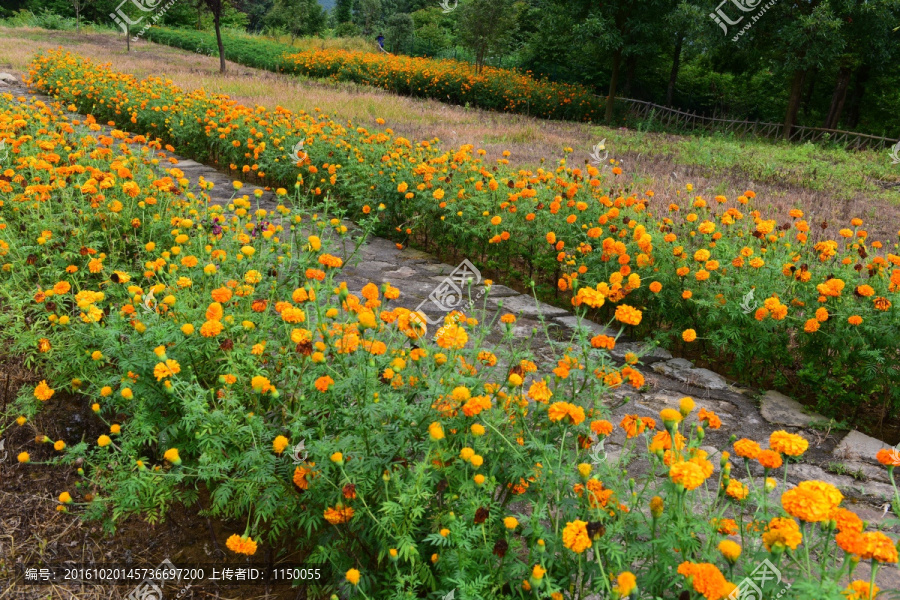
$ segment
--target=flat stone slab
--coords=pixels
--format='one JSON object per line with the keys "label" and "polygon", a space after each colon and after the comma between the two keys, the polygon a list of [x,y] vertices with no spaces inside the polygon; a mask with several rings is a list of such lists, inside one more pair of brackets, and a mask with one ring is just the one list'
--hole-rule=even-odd
{"label": "flat stone slab", "polygon": [[728,389],[728,384],[723,377],[705,368],[693,368],[693,364],[685,359],[678,358],[653,364],[651,368],[658,373],[672,378],[692,386],[699,387],[711,390],[721,390]]}
{"label": "flat stone slab", "polygon": [[853,457],[873,462],[878,451],[884,448],[892,448],[889,444],[877,439],[864,434],[856,430],[852,430],[849,434],[847,434],[834,450],[833,453],[837,458],[848,458]]}
{"label": "flat stone slab", "polygon": [[606,335],[614,338],[618,332],[589,320],[580,318],[574,315],[566,315],[568,316],[556,317],[552,320],[567,328],[574,329],[586,329],[592,335]]}
{"label": "flat stone slab", "polygon": [[776,391],[770,390],[765,393],[761,400],[760,412],[765,420],[772,424],[793,427],[807,427],[812,423],[818,421],[828,421],[825,417],[817,413],[808,410],[799,402]]}
{"label": "flat stone slab", "polygon": [[617,360],[625,361],[625,354],[632,353],[641,356],[641,362],[648,365],[663,361],[668,361],[673,360],[673,355],[666,349],[659,347],[655,347],[651,352],[647,352],[648,346],[637,342],[618,342],[610,353]]}
{"label": "flat stone slab", "polygon": [[530,297],[519,294],[520,295],[494,299],[489,297],[488,302],[498,307],[502,304],[502,311],[528,317],[538,317],[540,314],[547,318],[569,314],[568,311],[537,301]]}
{"label": "flat stone slab", "polygon": [[10,85],[18,83],[18,79],[14,76],[8,73],[0,73],[0,81]]}

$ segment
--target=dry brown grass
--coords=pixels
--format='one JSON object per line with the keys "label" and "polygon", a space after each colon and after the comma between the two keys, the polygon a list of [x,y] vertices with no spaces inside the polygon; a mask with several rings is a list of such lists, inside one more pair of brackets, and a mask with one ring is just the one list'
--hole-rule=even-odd
{"label": "dry brown grass", "polygon": [[[23,73],[36,51],[61,46],[140,77],[164,74],[184,89],[201,88],[230,95],[241,103],[272,108],[279,105],[294,111],[320,108],[335,118],[371,127],[379,117],[399,134],[414,140],[438,138],[449,146],[472,144],[487,151],[490,158],[498,158],[503,151],[509,151],[511,165],[533,168],[543,165],[553,168],[565,147],[574,148],[570,164],[583,163],[599,139],[631,135],[630,149],[616,154],[627,175],[640,189],[651,189],[664,198],[672,197],[688,183],[694,184],[695,192],[708,197],[719,194],[735,197],[748,188],[758,192],[757,207],[785,219],[788,208],[803,208],[812,222],[826,221],[839,226],[856,216],[863,218],[875,238],[895,241],[900,218],[900,188],[880,191],[876,182],[867,182],[869,190],[848,188],[839,175],[818,191],[803,183],[804,173],[788,169],[761,182],[751,180],[745,171],[734,167],[687,166],[675,153],[667,151],[680,137],[663,134],[630,133],[584,124],[539,120],[525,116],[503,114],[402,97],[364,86],[302,80],[230,63],[225,77],[218,75],[218,59],[141,41],[132,45],[132,53],[125,53],[123,36],[106,33],[76,34],[69,32],[0,28],[0,67]],[[872,154],[861,154],[860,162],[875,160]],[[892,182],[900,185],[900,175]]]}

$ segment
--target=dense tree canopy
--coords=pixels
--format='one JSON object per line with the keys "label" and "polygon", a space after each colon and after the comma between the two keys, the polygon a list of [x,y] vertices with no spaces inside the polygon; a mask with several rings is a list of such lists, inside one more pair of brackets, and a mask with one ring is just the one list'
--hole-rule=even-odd
{"label": "dense tree canopy", "polygon": [[[642,99],[704,114],[861,131],[892,136],[900,135],[900,9],[900,0],[734,0],[717,4],[712,0],[635,0],[604,2],[589,0],[222,0],[221,27],[243,27],[253,32],[282,33],[292,37],[323,35],[362,35],[372,40],[384,34],[390,52],[471,60],[477,64],[520,68],[557,81],[576,82],[593,87],[599,95]],[[111,17],[121,0],[0,0],[5,13],[21,9],[48,10],[80,20],[115,26]],[[181,0],[169,9],[161,23],[173,26],[211,28],[214,22],[205,0]],[[146,5],[158,5],[161,0],[143,0]]]}

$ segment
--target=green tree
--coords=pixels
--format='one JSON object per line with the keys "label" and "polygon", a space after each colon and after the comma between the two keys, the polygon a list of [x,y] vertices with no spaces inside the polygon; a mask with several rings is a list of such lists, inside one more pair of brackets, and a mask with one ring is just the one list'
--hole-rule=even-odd
{"label": "green tree", "polygon": [[333,13],[335,24],[338,24],[350,22],[352,19],[354,4],[354,0],[337,0]]}
{"label": "green tree", "polygon": [[523,7],[512,0],[473,0],[458,7],[458,28],[461,42],[474,53],[478,72],[482,71],[487,55],[494,53],[503,53],[508,49],[514,35],[519,11]]}
{"label": "green tree", "polygon": [[388,20],[386,26],[385,42],[388,50],[393,53],[407,53],[411,50],[415,34],[415,26],[412,18],[409,14],[402,13],[392,15]]}
{"label": "green tree", "polygon": [[287,32],[291,36],[291,46],[297,37],[315,35],[319,33],[324,26],[325,18],[324,10],[316,0],[275,0],[272,8],[262,21],[265,27]]}

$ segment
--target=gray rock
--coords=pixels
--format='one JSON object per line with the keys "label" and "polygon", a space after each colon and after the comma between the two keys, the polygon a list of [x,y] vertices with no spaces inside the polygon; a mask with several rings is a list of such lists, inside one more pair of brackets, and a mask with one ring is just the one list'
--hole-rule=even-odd
{"label": "gray rock", "polygon": [[882,441],[864,434],[856,430],[853,430],[843,438],[833,452],[836,457],[843,458],[861,458],[861,459],[874,462],[877,452],[884,448],[890,448],[891,446]]}
{"label": "gray rock", "polygon": [[556,317],[552,320],[567,328],[574,329],[587,329],[590,335],[605,335],[615,337],[618,333],[604,326],[582,318],[572,315],[565,315],[567,316]]}
{"label": "gray rock", "polygon": [[417,274],[417,271],[409,267],[404,266],[392,271],[385,271],[385,275],[389,277],[400,278],[408,278],[412,276]]}
{"label": "gray rock", "polygon": [[528,317],[535,317],[542,315],[547,318],[564,315],[568,313],[563,309],[556,308],[544,303],[535,301],[532,297],[521,295],[517,295],[504,298],[489,298],[488,302],[499,308],[502,302],[502,311]]}
{"label": "gray rock", "polygon": [[888,475],[887,470],[884,466],[880,465],[877,466],[866,462],[851,460],[845,460],[841,463],[851,472],[861,472],[867,479],[886,483],[890,483],[890,479]]}
{"label": "gray rock", "polygon": [[379,273],[383,270],[392,266],[392,263],[371,260],[369,261],[364,261],[352,268],[354,270],[361,274],[371,277]]}
{"label": "gray rock", "polygon": [[0,81],[5,83],[11,85],[18,83],[18,79],[14,76],[8,73],[0,73]]}
{"label": "gray rock", "polygon": [[493,284],[490,288],[489,296],[492,297],[498,297],[496,298],[514,296],[519,294],[518,292],[506,286],[498,284]]}
{"label": "gray rock", "polygon": [[820,467],[804,463],[789,466],[788,474],[791,479],[796,478],[800,480],[816,480],[826,482],[839,488],[845,495],[862,499],[872,502],[890,501],[893,497],[894,493],[892,486],[876,481],[861,482],[851,477],[829,473]]}
{"label": "gray rock", "polygon": [[811,411],[807,411],[805,407],[795,400],[776,391],[772,390],[766,392],[761,401],[760,411],[764,419],[771,424],[794,427],[807,427],[813,422],[827,420],[821,415]]}
{"label": "gray rock", "polygon": [[653,370],[663,375],[693,386],[713,390],[722,390],[728,388],[728,384],[723,377],[705,368],[694,368],[691,362],[685,359],[677,358],[674,359],[656,363],[651,366]]}

